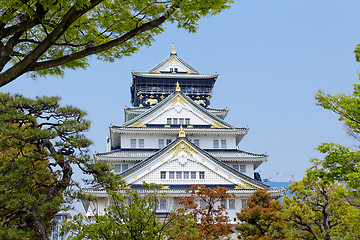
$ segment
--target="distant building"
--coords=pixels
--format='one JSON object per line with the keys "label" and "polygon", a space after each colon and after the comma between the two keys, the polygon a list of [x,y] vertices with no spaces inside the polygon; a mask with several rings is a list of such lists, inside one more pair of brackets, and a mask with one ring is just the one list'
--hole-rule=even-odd
{"label": "distant building", "polygon": [[71,219],[71,214],[69,213],[64,212],[60,212],[56,214],[55,219],[56,224],[53,231],[51,235],[51,240],[66,240],[68,235],[60,236],[60,230],[64,221],[67,220]]}
{"label": "distant building", "polygon": [[[283,188],[284,192],[284,195],[291,197],[294,194],[290,194],[289,189],[289,185],[293,184],[291,183],[293,182],[267,182],[265,183],[271,187],[279,188]],[[278,199],[281,201],[282,199],[283,198]]]}
{"label": "distant building", "polygon": [[[224,120],[229,110],[210,108],[210,102],[213,87],[219,74],[206,74],[200,73],[179,58],[173,46],[170,56],[147,72],[132,72],[131,98],[132,108],[125,107],[125,123],[119,126],[110,125],[110,132],[107,139],[106,152],[96,154],[96,161],[104,161],[114,165],[116,173],[120,174],[132,189],[136,189],[141,192],[145,191],[141,186],[143,181],[150,183],[162,184],[163,188],[159,191],[167,194],[167,198],[159,203],[159,215],[163,215],[176,208],[180,197],[188,196],[184,191],[197,183],[210,187],[223,186],[229,188],[229,192],[235,194],[234,198],[222,200],[232,221],[236,221],[236,212],[245,207],[247,198],[257,189],[269,189],[272,198],[280,198],[284,192],[281,188],[272,188],[262,182],[259,173],[254,171],[267,159],[267,154],[258,154],[246,152],[238,148],[238,144],[248,132],[248,127],[235,127]],[[88,216],[102,212],[110,203],[105,191],[99,184],[89,188],[84,188],[82,192],[98,196],[98,202],[83,202]]]}

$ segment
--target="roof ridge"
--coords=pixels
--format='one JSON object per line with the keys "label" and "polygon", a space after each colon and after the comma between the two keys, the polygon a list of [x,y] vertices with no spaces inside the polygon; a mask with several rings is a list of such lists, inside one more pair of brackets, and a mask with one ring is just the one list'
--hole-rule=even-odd
{"label": "roof ridge", "polygon": [[154,111],[159,108],[165,104],[173,97],[178,94],[179,95],[183,97],[199,110],[208,115],[217,121],[230,128],[236,129],[234,128],[237,128],[233,126],[214,114],[210,112],[205,108],[196,103],[196,102],[182,92],[173,92],[170,94],[164,99],[154,106],[150,108],[144,112],[135,117],[121,125],[119,126],[121,127],[125,127],[137,121],[143,117]]}
{"label": "roof ridge", "polygon": [[196,69],[192,67],[183,60],[176,54],[170,54],[170,55],[158,64],[146,72],[148,73],[152,73],[154,72],[162,66],[171,59],[174,58],[184,65],[186,67],[192,71],[192,72],[196,74],[201,74]]}

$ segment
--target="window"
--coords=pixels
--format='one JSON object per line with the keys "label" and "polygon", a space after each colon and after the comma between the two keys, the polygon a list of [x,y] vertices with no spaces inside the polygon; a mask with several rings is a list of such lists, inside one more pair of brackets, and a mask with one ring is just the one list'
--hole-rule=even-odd
{"label": "window", "polygon": [[182,172],[181,171],[177,171],[176,174],[176,179],[182,179]]}
{"label": "window", "polygon": [[131,145],[130,143],[131,147],[132,148],[136,148],[136,139],[131,139]]}
{"label": "window", "polygon": [[199,172],[199,179],[205,179],[205,172]]}
{"label": "window", "polygon": [[247,200],[245,199],[241,199],[241,208],[246,208],[247,206],[247,202],[246,204]]}
{"label": "window", "polygon": [[185,124],[188,125],[190,124],[190,118],[185,118]]}
{"label": "window", "polygon": [[139,148],[144,148],[144,139],[139,139],[138,145],[139,143]]}
{"label": "window", "polygon": [[213,147],[214,149],[218,149],[219,147],[219,141],[217,140],[213,140]]}
{"label": "window", "polygon": [[66,217],[62,215],[56,215],[55,218],[55,222],[56,224],[52,233],[52,235],[51,239],[56,240],[60,240],[65,239],[63,238],[65,237],[60,235],[60,230],[63,224],[63,223],[66,219]]}
{"label": "window", "polygon": [[229,208],[230,209],[235,209],[235,199],[229,199],[229,206],[228,204]]}
{"label": "window", "polygon": [[122,164],[122,172],[126,171],[128,168],[128,164]]}
{"label": "window", "polygon": [[175,179],[175,172],[174,171],[170,171],[169,174],[169,179]]}
{"label": "window", "polygon": [[173,118],[173,124],[176,125],[178,124],[178,118]]}
{"label": "window", "polygon": [[[137,146],[136,141],[137,143],[137,139],[132,139],[131,138],[130,143],[131,148],[136,148]],[[144,139],[138,139],[138,148],[144,148]]]}
{"label": "window", "polygon": [[115,173],[119,173],[123,172],[128,169],[128,164],[115,164]]}
{"label": "window", "polygon": [[226,140],[221,140],[221,148],[226,148]]}
{"label": "window", "polygon": [[178,72],[178,68],[174,68],[174,71],[177,72]]}
{"label": "window", "polygon": [[241,174],[242,173],[245,173],[246,171],[246,165],[239,165],[240,169]]}
{"label": "window", "polygon": [[170,139],[166,139],[166,143],[167,145],[171,143],[172,140]]}
{"label": "window", "polygon": [[120,173],[121,171],[121,164],[115,164],[115,173]]}
{"label": "window", "polygon": [[161,171],[160,173],[161,177],[161,179],[166,179],[166,172],[165,171]]}
{"label": "window", "polygon": [[158,139],[158,146],[159,148],[163,148],[164,146],[164,139]]}
{"label": "window", "polygon": [[172,68],[170,68],[170,72],[173,72],[175,70]]}
{"label": "window", "polygon": [[200,208],[205,208],[206,206],[206,202],[202,199],[200,199]]}
{"label": "window", "polygon": [[179,123],[180,125],[184,125],[184,118],[179,118]]}
{"label": "window", "polygon": [[171,120],[171,118],[167,118],[167,124],[170,125],[171,123],[172,118]]}
{"label": "window", "polygon": [[159,204],[159,209],[161,210],[165,210],[166,208],[166,200],[164,199],[160,199]]}
{"label": "window", "polygon": [[187,171],[186,170],[183,174],[184,179],[189,179],[189,172]]}
{"label": "window", "polygon": [[233,165],[233,168],[238,171],[239,171],[239,165]]}
{"label": "window", "polygon": [[199,139],[194,139],[194,144],[197,146],[199,146]]}
{"label": "window", "polygon": [[196,179],[196,172],[191,172],[191,179]]}
{"label": "window", "polygon": [[221,204],[226,210],[227,208],[227,203],[226,199],[221,199]]}

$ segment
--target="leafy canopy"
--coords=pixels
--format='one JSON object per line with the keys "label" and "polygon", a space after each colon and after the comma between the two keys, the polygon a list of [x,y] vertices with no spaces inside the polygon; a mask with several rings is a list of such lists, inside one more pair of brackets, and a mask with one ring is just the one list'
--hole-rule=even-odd
{"label": "leafy canopy", "polygon": [[[358,206],[360,182],[360,170],[359,165],[360,154],[358,148],[352,149],[336,143],[323,143],[316,149],[325,155],[323,159],[312,159],[313,167],[307,170],[307,175],[302,181],[292,184],[290,188],[295,195],[291,198],[287,197],[284,198],[285,210],[286,216],[289,220],[290,226],[293,230],[293,235],[295,238],[308,239],[358,239],[360,234],[357,227],[359,224],[359,210]],[[360,84],[354,84],[354,89],[352,95],[340,94],[332,95],[319,90],[315,97],[318,105],[335,113],[339,116],[339,121],[343,122],[349,135],[360,141]],[[358,44],[355,50],[356,60],[359,61],[360,48]]]}
{"label": "leafy canopy", "polygon": [[[66,224],[63,230],[65,232],[71,232],[70,240],[85,239],[93,240],[104,239],[104,240],[117,239],[147,240],[166,239],[174,239],[167,237],[167,234],[175,231],[178,227],[179,222],[185,223],[182,230],[187,229],[191,233],[196,233],[196,228],[186,225],[193,224],[192,221],[182,221],[189,218],[184,215],[169,214],[172,210],[170,204],[166,202],[166,195],[157,192],[162,187],[152,184],[148,184],[144,183],[145,188],[141,190],[127,190],[123,189],[119,191],[106,190],[109,196],[110,205],[105,209],[104,214],[99,215],[95,213],[89,222],[82,214],[74,216],[74,219]],[[158,218],[157,213],[161,201],[165,201],[167,208],[163,218]]]}
{"label": "leafy canopy", "polygon": [[175,239],[193,240],[217,239],[222,236],[225,236],[231,233],[230,231],[233,225],[228,223],[230,220],[226,213],[225,207],[220,203],[222,199],[234,197],[234,194],[227,193],[228,189],[224,187],[217,186],[216,188],[207,188],[202,185],[195,185],[185,191],[192,196],[180,199],[179,204],[183,205],[175,212],[180,215],[186,214],[192,217],[187,221],[193,221],[198,235],[192,236],[185,231],[174,231],[171,237]]}
{"label": "leafy canopy", "polygon": [[141,0],[16,0],[1,0],[0,8],[0,86],[5,85],[25,73],[30,72],[32,76],[59,75],[63,74],[65,69],[87,68],[88,64],[88,56],[95,54],[99,60],[109,61],[133,54],[143,45],[150,46],[155,36],[165,30],[162,24],[167,21],[177,24],[178,28],[183,28],[191,32],[195,32],[197,28],[197,23],[200,18],[217,14],[228,7],[234,0],[173,0],[163,1]]}
{"label": "leafy canopy", "polygon": [[239,239],[254,240],[258,239],[263,240],[273,240],[288,239],[288,235],[285,229],[285,222],[283,218],[282,213],[283,207],[278,200],[270,200],[270,194],[265,190],[257,190],[248,198],[247,203],[247,207],[242,209],[240,213],[237,213],[237,217],[242,222],[235,228],[240,231],[241,238]]}
{"label": "leafy canopy", "polygon": [[[359,149],[354,149],[333,143],[324,143],[316,149],[325,155],[324,159],[313,159],[312,161],[314,165],[312,169],[307,172],[316,177],[318,177],[327,182],[336,182],[345,183],[350,191],[356,196],[358,196],[360,185],[360,156]],[[335,95],[327,94],[320,90],[316,95],[317,104],[324,108],[332,111],[339,116],[339,120],[344,123],[348,133],[360,142],[360,84],[354,84],[354,89],[352,95],[339,94]],[[359,53],[359,45],[356,50],[357,58]]]}
{"label": "leafy canopy", "polygon": [[346,197],[346,190],[341,185],[328,183],[313,177],[306,176],[299,182],[295,182],[289,186],[292,197],[285,196],[283,200],[284,208],[284,217],[291,235],[292,239],[303,239],[307,240],[320,239],[328,240],[337,239],[360,239],[360,232],[358,228],[360,220],[360,210],[356,207],[352,205],[350,201]]}
{"label": "leafy canopy", "polygon": [[85,112],[71,106],[60,107],[60,97],[39,97],[35,100],[22,97],[21,95],[0,94],[0,239],[24,239],[25,237],[41,239],[46,239],[54,216],[58,211],[69,206],[73,199],[81,197],[75,187],[79,184],[73,180],[73,166],[77,165],[85,174],[92,174],[98,183],[116,188],[119,182],[117,178],[110,173],[110,167],[102,162],[94,163],[87,150],[91,143],[84,135],[91,123],[84,118]]}

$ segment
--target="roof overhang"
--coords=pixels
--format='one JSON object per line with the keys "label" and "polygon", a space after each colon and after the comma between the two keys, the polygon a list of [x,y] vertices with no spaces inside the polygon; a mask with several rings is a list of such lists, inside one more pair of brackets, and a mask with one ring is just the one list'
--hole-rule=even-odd
{"label": "roof overhang", "polygon": [[[153,189],[146,190],[142,189],[137,189],[136,191],[138,192],[140,196],[152,193],[166,194],[166,196],[173,197],[185,197],[192,196],[188,193],[186,193],[186,189],[157,189],[159,190]],[[231,189],[226,192],[228,193],[232,193],[238,196],[245,197],[249,197],[258,189]],[[98,190],[84,189],[81,191],[85,194],[90,194],[100,198],[108,197],[108,195],[104,189]],[[268,188],[269,193],[271,198],[279,198],[285,195],[286,189],[282,188]],[[125,194],[129,189],[123,189],[117,191],[121,193]]]}
{"label": "roof overhang", "polygon": [[[109,128],[112,133],[121,133],[144,134],[145,131],[146,133],[147,134],[167,134],[171,135],[178,134],[179,132],[179,128],[159,128],[137,127],[121,127],[113,126]],[[238,135],[243,137],[243,136],[247,134],[248,130],[247,128],[236,128],[232,129],[226,128],[186,128],[186,130],[184,129],[188,135],[195,134],[201,134],[208,133],[212,134],[231,135]]]}

